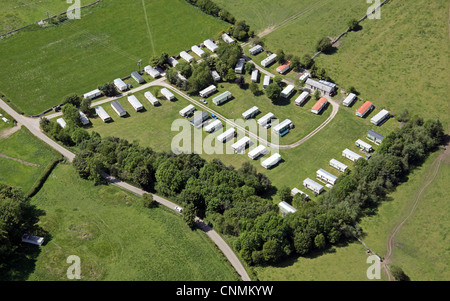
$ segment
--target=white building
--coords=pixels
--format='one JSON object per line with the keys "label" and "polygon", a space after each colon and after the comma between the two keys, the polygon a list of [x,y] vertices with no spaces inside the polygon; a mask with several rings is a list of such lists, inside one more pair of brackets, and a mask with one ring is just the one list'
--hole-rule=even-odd
{"label": "white building", "polygon": [[184,59],[185,60],[190,63],[191,62],[192,62],[194,58],[188,53],[186,51],[182,51],[181,53],[180,51],[180,57]]}
{"label": "white building", "polygon": [[244,67],[245,63],[245,59],[242,58],[241,57],[235,67],[235,73],[237,73],[242,74],[243,72]]}
{"label": "white building", "polygon": [[331,166],[341,172],[345,172],[345,171],[348,167],[348,166],[335,159],[331,159],[329,162],[330,166]]}
{"label": "white building", "polygon": [[261,45],[257,45],[249,49],[249,51],[251,55],[255,55],[263,51],[263,47]]}
{"label": "white building", "polygon": [[162,93],[165,98],[166,96],[166,99],[171,101],[175,99],[175,97],[173,93],[171,92],[166,88],[162,88],[161,91],[161,95]]}
{"label": "white building", "polygon": [[268,169],[273,167],[281,161],[281,155],[278,153],[276,153],[274,154],[262,162],[261,161],[261,165],[265,168]]}
{"label": "white building", "polygon": [[246,147],[250,145],[250,138],[246,136],[242,138],[235,143],[231,145],[232,149],[236,152],[234,153],[244,153],[246,148]]}
{"label": "white building", "polygon": [[249,109],[243,113],[242,114],[243,118],[245,119],[249,119],[255,117],[259,112],[259,108],[257,106],[253,106],[253,107]]}
{"label": "white building", "polygon": [[225,143],[226,142],[230,139],[234,137],[236,132],[234,128],[230,128],[218,136],[217,137],[218,141]]}
{"label": "white building", "polygon": [[191,115],[196,109],[194,105],[191,104],[179,111],[179,114],[183,117],[187,117]]}
{"label": "white building", "polygon": [[191,47],[191,51],[193,52],[200,57],[202,57],[202,56],[205,52],[199,47],[196,45],[195,45]]}
{"label": "white building", "polygon": [[287,87],[282,90],[281,95],[284,98],[288,98],[294,91],[295,93],[295,86],[293,85],[288,85]]}
{"label": "white building", "polygon": [[208,97],[217,91],[217,89],[215,85],[211,85],[206,88],[200,91],[199,94],[202,97],[206,98]]}
{"label": "white building", "polygon": [[344,99],[343,104],[344,106],[348,107],[352,105],[356,99],[356,95],[353,93],[351,93]]}
{"label": "white building", "polygon": [[93,99],[102,95],[102,92],[98,89],[94,89],[96,90],[93,90],[87,93],[83,94],[83,98],[90,99],[92,100]]}
{"label": "white building", "polygon": [[293,188],[291,191],[291,195],[294,196],[298,194],[304,195],[305,197],[305,199],[309,199],[309,195],[305,193],[297,188]]}
{"label": "white building", "polygon": [[378,126],[379,125],[381,124],[390,117],[390,112],[384,109],[371,118],[371,123]]}
{"label": "white building", "polygon": [[346,149],[342,152],[342,156],[354,162],[355,161],[363,157],[360,155],[348,149]]}
{"label": "white building", "polygon": [[222,33],[222,38],[226,43],[231,44],[235,42],[234,39],[231,38],[228,34],[224,33],[223,35]]}
{"label": "white building", "polygon": [[281,212],[284,218],[287,214],[291,213],[295,213],[297,210],[286,202],[284,201],[283,201],[278,204],[278,205]]}
{"label": "white building", "polygon": [[128,102],[132,105],[136,112],[142,110],[144,108],[141,102],[137,99],[135,95],[130,95],[132,96],[128,96]]}
{"label": "white building", "polygon": [[178,60],[177,60],[173,57],[169,57],[168,61],[171,66],[174,67],[179,63]]}
{"label": "white building", "polygon": [[258,69],[254,69],[252,72],[251,77],[251,81],[253,82],[257,82],[259,77],[259,71]]}
{"label": "white building", "polygon": [[308,98],[309,97],[309,93],[305,91],[303,92],[297,97],[295,101],[294,100],[295,105],[300,106],[302,106]]}
{"label": "white building", "polygon": [[89,119],[88,118],[83,112],[79,111],[80,119],[80,120],[82,124],[82,125],[86,125],[90,123]]}
{"label": "white building", "polygon": [[316,171],[316,177],[326,182],[327,183],[334,185],[336,183],[337,179],[337,177],[326,171],[322,169],[320,169]]}
{"label": "white building", "polygon": [[63,128],[67,127],[66,126],[66,123],[64,119],[63,118],[59,118],[55,121]]}
{"label": "white building", "polygon": [[263,83],[263,87],[264,89],[269,85],[271,81],[271,77],[269,75],[265,75],[264,78]]}
{"label": "white building", "polygon": [[306,72],[302,74],[299,78],[299,80],[304,82],[305,81],[309,78],[310,74],[309,72]]}
{"label": "white building", "polygon": [[270,112],[265,115],[257,120],[257,123],[261,126],[266,126],[269,122],[270,124],[271,120],[275,118],[275,115],[271,112]]}
{"label": "white building", "polygon": [[148,91],[144,93],[144,97],[154,106],[160,105],[159,104],[159,100],[150,92]]}
{"label": "white building", "polygon": [[209,133],[215,132],[223,126],[221,121],[217,119],[216,119],[204,127],[204,130]]}
{"label": "white building", "polygon": [[149,65],[148,65],[144,67],[144,71],[151,76],[151,77],[156,78],[160,76],[160,72],[156,69]]}
{"label": "white building", "polygon": [[309,178],[306,178],[303,182],[304,187],[311,190],[312,191],[316,194],[320,194],[324,189],[324,187],[318,183],[314,181]]}
{"label": "white building", "polygon": [[264,145],[260,144],[260,145],[253,149],[254,150],[249,151],[248,156],[253,160],[268,153],[268,151],[266,147]]}
{"label": "white building", "polygon": [[293,126],[293,124],[291,120],[289,119],[285,119],[280,123],[272,128],[275,133],[281,136],[282,136],[288,132]]}
{"label": "white building", "polygon": [[206,46],[205,47],[209,49],[210,51],[215,52],[218,50],[218,46],[212,41],[209,39],[207,40],[206,40],[202,43]]}
{"label": "white building", "polygon": [[127,90],[128,88],[128,86],[121,80],[123,79],[118,78],[114,80],[114,84],[117,89],[122,92],[123,91]]}
{"label": "white building", "polygon": [[221,78],[219,74],[216,70],[211,70],[211,72],[210,72],[212,77],[215,82],[219,82],[221,79]]}
{"label": "white building", "polygon": [[308,78],[305,82],[306,89],[307,88],[313,91],[314,91],[318,90],[320,93],[328,95],[335,90],[334,89],[333,87],[320,82],[314,80],[310,78]]}
{"label": "white building", "polygon": [[374,151],[373,150],[373,149],[371,145],[360,139],[358,139],[355,143],[357,147],[358,147],[362,150],[368,152]]}
{"label": "white building", "polygon": [[266,67],[275,62],[276,60],[277,55],[274,53],[270,55],[263,60],[261,62],[261,66]]}
{"label": "white building", "polygon": [[111,120],[111,118],[109,114],[105,111],[103,107],[99,106],[98,106],[94,108],[97,115],[101,118],[103,122],[107,122],[107,121]]}
{"label": "white building", "polygon": [[35,236],[28,234],[24,234],[21,239],[22,242],[31,244],[40,246],[42,245],[44,241],[44,237]]}

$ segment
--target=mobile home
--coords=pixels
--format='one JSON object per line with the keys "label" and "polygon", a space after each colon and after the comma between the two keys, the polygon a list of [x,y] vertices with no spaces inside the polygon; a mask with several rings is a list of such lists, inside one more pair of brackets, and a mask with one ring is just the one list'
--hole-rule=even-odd
{"label": "mobile home", "polygon": [[384,138],[384,136],[373,130],[368,130],[367,133],[367,137],[368,139],[373,141],[377,144],[380,144]]}
{"label": "mobile home", "polygon": [[127,113],[127,112],[120,103],[116,100],[111,102],[111,106],[116,113],[121,117],[125,116]]}
{"label": "mobile home", "polygon": [[253,118],[260,112],[258,107],[257,106],[253,106],[253,107],[249,109],[243,113],[242,114],[242,115],[244,119],[248,119]]}
{"label": "mobile home", "polygon": [[281,65],[278,67],[277,67],[276,71],[280,74],[284,74],[288,71],[290,70],[290,61],[287,61]]}
{"label": "mobile home", "polygon": [[64,129],[66,126],[66,121],[62,118],[58,118],[56,121],[61,127],[62,128]]}
{"label": "mobile home", "polygon": [[324,187],[318,183],[314,181],[309,178],[306,178],[303,182],[304,187],[311,190],[312,191],[316,194],[320,194],[324,189]]}
{"label": "mobile home", "polygon": [[191,47],[191,51],[193,52],[200,57],[202,57],[202,56],[205,52],[199,47],[196,45],[195,45]]}
{"label": "mobile home", "polygon": [[131,77],[138,83],[141,84],[145,82],[144,78],[136,71],[134,71],[131,73]]}
{"label": "mobile home", "polygon": [[356,99],[356,95],[354,93],[351,93],[344,99],[343,104],[344,106],[349,107],[353,104]]}
{"label": "mobile home", "polygon": [[259,75],[259,71],[258,69],[254,69],[252,72],[251,77],[251,81],[254,82],[258,82]]}
{"label": "mobile home", "polygon": [[105,111],[103,107],[99,106],[95,107],[95,109],[96,114],[103,120],[101,121],[105,122],[110,121],[111,119],[110,115]]}
{"label": "mobile home", "polygon": [[263,145],[262,144],[253,149],[254,150],[249,151],[248,156],[250,158],[253,160],[257,159],[258,157],[263,156],[268,153],[268,152],[267,148]]}
{"label": "mobile home", "polygon": [[286,98],[290,97],[291,96],[294,91],[295,93],[295,86],[293,85],[289,85],[284,89],[283,89],[281,93],[281,97]]}
{"label": "mobile home", "polygon": [[370,112],[374,107],[372,103],[373,102],[367,101],[356,111],[356,115],[362,118]]}
{"label": "mobile home", "polygon": [[191,125],[195,126],[194,127],[198,128],[202,127],[205,121],[210,118],[209,113],[205,111],[201,111],[194,115],[194,116],[190,121]]}
{"label": "mobile home", "polygon": [[257,120],[257,123],[261,126],[266,126],[269,122],[270,124],[271,120],[275,118],[275,115],[271,112],[270,112],[265,115]]}
{"label": "mobile home", "polygon": [[96,90],[93,90],[87,93],[83,94],[83,98],[90,99],[92,100],[93,99],[102,95],[102,92],[98,89],[94,89]]}
{"label": "mobile home", "polygon": [[371,145],[365,142],[360,139],[358,139],[355,143],[357,147],[358,147],[362,150],[368,152],[369,152],[373,151],[373,149]]}
{"label": "mobile home", "polygon": [[293,124],[291,120],[290,119],[286,119],[274,127],[273,126],[273,131],[278,135],[282,137],[283,136],[288,133],[291,128],[293,128]]}
{"label": "mobile home", "polygon": [[217,96],[212,99],[213,103],[217,105],[221,105],[222,104],[231,98],[232,96],[231,92],[227,91],[224,92]]}
{"label": "mobile home", "polygon": [[269,85],[271,81],[271,77],[269,75],[265,75],[264,77],[263,86],[264,89]]}
{"label": "mobile home", "polygon": [[243,72],[244,67],[245,63],[245,60],[242,58],[241,57],[235,67],[235,73],[237,73],[242,74]]}
{"label": "mobile home", "polygon": [[117,89],[121,92],[127,90],[128,88],[128,86],[121,80],[123,79],[118,78],[114,80],[114,84]]}
{"label": "mobile home", "polygon": [[331,159],[329,162],[330,166],[336,169],[341,172],[345,172],[345,171],[348,167],[348,166],[335,159]]}
{"label": "mobile home", "polygon": [[168,60],[169,64],[173,67],[174,67],[179,63],[178,60],[177,60],[173,57],[169,57]]}
{"label": "mobile home", "polygon": [[354,162],[363,157],[360,155],[348,149],[346,149],[342,152],[342,156]]}
{"label": "mobile home", "polygon": [[235,143],[231,145],[232,149],[236,152],[234,153],[244,153],[246,147],[250,145],[250,138],[246,136],[242,138]]}
{"label": "mobile home", "polygon": [[215,131],[219,129],[223,126],[221,121],[217,119],[216,119],[204,127],[204,130],[209,133],[215,132]]}
{"label": "mobile home", "polygon": [[261,163],[262,166],[267,169],[271,168],[278,164],[281,160],[281,155],[278,153],[276,153],[274,154],[262,162]]}
{"label": "mobile home", "polygon": [[305,196],[305,199],[309,199],[309,195],[305,193],[297,188],[293,188],[291,191],[291,196],[296,196],[294,195],[300,194]]}
{"label": "mobile home", "polygon": [[225,34],[222,34],[222,38],[226,43],[231,44],[235,42],[234,39],[232,39],[227,33],[223,33]]}
{"label": "mobile home", "polygon": [[371,123],[378,126],[379,125],[380,125],[390,117],[390,112],[384,109],[377,114],[373,117],[371,119]]}
{"label": "mobile home", "polygon": [[128,102],[132,105],[136,112],[140,111],[140,110],[144,109],[144,108],[141,102],[137,99],[135,95],[130,95],[132,96],[128,96]]}
{"label": "mobile home", "polygon": [[211,72],[210,72],[212,77],[215,82],[219,82],[221,79],[221,78],[219,74],[216,70],[211,70]]}
{"label": "mobile home", "polygon": [[305,82],[305,87],[310,90],[313,91],[314,91],[318,90],[322,95],[324,94],[328,95],[334,91],[334,88],[330,86],[312,79],[311,78],[307,78]]}
{"label": "mobile home", "polygon": [[218,50],[218,47],[212,40],[208,39],[203,42],[204,46],[210,50],[210,51],[215,52]]}
{"label": "mobile home", "polygon": [[234,128],[230,128],[218,136],[217,135],[217,140],[224,143],[235,136],[236,132]]}
{"label": "mobile home", "polygon": [[180,52],[180,57],[184,59],[185,60],[190,63],[191,62],[195,59],[190,55],[190,54],[185,51],[181,51],[183,52]]}
{"label": "mobile home", "polygon": [[302,106],[306,101],[309,97],[309,93],[305,91],[301,93],[294,102],[296,106]]}
{"label": "mobile home", "polygon": [[255,55],[263,51],[263,47],[261,45],[257,45],[249,49],[249,53],[252,55]]}
{"label": "mobile home", "polygon": [[266,67],[267,67],[276,61],[276,59],[277,55],[274,53],[270,55],[261,61],[261,66]]}
{"label": "mobile home", "polygon": [[160,104],[158,99],[149,91],[148,91],[144,93],[144,97],[154,106],[156,106]]}
{"label": "mobile home", "polygon": [[80,120],[82,124],[82,125],[86,125],[90,123],[89,119],[83,112],[79,111],[80,119]]}
{"label": "mobile home", "polygon": [[279,208],[280,212],[281,212],[283,217],[290,213],[295,213],[297,210],[286,202],[284,201],[282,201],[278,204]]}
{"label": "mobile home", "polygon": [[194,112],[196,109],[194,105],[191,104],[179,111],[179,114],[183,117],[187,117],[194,113]]}
{"label": "mobile home", "polygon": [[144,71],[149,75],[154,78],[156,78],[160,76],[161,75],[159,71],[151,66],[149,65],[148,65],[144,67]]}
{"label": "mobile home", "polygon": [[166,97],[167,100],[171,101],[175,99],[175,97],[173,93],[171,92],[166,88],[162,88],[161,90],[161,94],[165,97]]}
{"label": "mobile home", "polygon": [[337,179],[337,177],[326,171],[322,169],[320,169],[316,171],[316,177],[332,185],[333,185],[336,183]]}
{"label": "mobile home", "polygon": [[327,106],[328,102],[326,98],[322,97],[314,105],[311,110],[311,112],[316,114],[320,114],[326,106]]}
{"label": "mobile home", "polygon": [[200,91],[199,94],[202,97],[206,98],[208,97],[217,91],[217,89],[215,85],[211,85],[206,88]]}

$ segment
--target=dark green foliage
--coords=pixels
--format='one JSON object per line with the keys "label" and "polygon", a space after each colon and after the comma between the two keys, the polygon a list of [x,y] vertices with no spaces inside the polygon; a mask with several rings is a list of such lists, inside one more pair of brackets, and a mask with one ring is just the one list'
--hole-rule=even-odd
{"label": "dark green foliage", "polygon": [[243,20],[239,20],[241,21],[237,21],[231,29],[230,33],[232,37],[236,38],[237,40],[242,41],[247,40],[250,36],[249,34],[250,26],[246,24],[247,23]]}
{"label": "dark green foliage", "polygon": [[104,87],[99,87],[99,88],[105,96],[111,97],[117,95],[118,93],[118,92],[115,87],[114,83],[106,83],[102,86]]}
{"label": "dark green foliage", "polygon": [[317,42],[316,46],[316,50],[319,51],[326,53],[330,51],[332,49],[332,45],[331,40],[327,37],[323,37]]}
{"label": "dark green foliage", "polygon": [[273,82],[266,87],[265,92],[268,98],[273,102],[279,99],[279,98],[281,94],[281,89],[279,85],[275,82]]}
{"label": "dark green foliage", "polygon": [[79,106],[81,102],[81,97],[76,94],[72,93],[74,94],[70,94],[64,97],[63,102],[63,104],[71,104],[75,106]]}

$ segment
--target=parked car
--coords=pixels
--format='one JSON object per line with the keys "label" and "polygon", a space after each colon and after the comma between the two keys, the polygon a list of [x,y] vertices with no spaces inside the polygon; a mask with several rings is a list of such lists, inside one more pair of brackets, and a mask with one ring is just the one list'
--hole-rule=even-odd
{"label": "parked car", "polygon": [[177,206],[176,205],[174,209],[176,209],[174,210],[180,213],[182,213],[182,208]]}
{"label": "parked car", "polygon": [[208,104],[206,100],[202,98],[201,97],[200,101],[205,104]]}
{"label": "parked car", "polygon": [[211,114],[212,118],[217,119],[219,118],[214,114]]}

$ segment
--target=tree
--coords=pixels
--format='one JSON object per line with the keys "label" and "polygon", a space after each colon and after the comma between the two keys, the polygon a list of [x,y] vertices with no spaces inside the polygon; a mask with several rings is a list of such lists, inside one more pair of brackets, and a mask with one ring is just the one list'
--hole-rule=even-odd
{"label": "tree", "polygon": [[92,107],[91,109],[92,100],[89,98],[83,98],[83,99],[80,104],[80,111],[84,113],[88,116],[92,116]]}
{"label": "tree", "polygon": [[160,61],[160,57],[159,57],[155,55],[151,57],[149,61],[149,64],[154,67],[158,66]]}
{"label": "tree", "polygon": [[183,219],[190,228],[193,229],[196,227],[196,220],[195,222],[196,213],[195,206],[192,204],[188,204],[183,208],[182,213],[182,217]]}
{"label": "tree", "polygon": [[144,193],[142,199],[141,198],[141,203],[144,208],[154,208],[158,207],[159,204],[154,199],[153,195],[148,193]]}
{"label": "tree", "polygon": [[327,37],[323,37],[317,42],[316,46],[316,50],[319,51],[326,53],[330,51],[332,48],[331,40]]}
{"label": "tree", "polygon": [[102,91],[105,96],[111,97],[117,95],[118,93],[114,84],[115,83],[105,83],[104,86],[99,88]]}
{"label": "tree", "polygon": [[255,65],[254,64],[250,62],[246,62],[244,68],[245,72],[250,74],[255,68]]}
{"label": "tree", "polygon": [[281,89],[278,84],[273,82],[266,87],[265,92],[268,98],[273,102],[279,99],[279,98],[281,94]]}
{"label": "tree", "polygon": [[180,74],[187,78],[191,77],[193,70],[192,66],[187,62],[182,62],[184,61],[180,62],[176,65],[175,69],[180,72]]}
{"label": "tree", "polygon": [[297,253],[301,255],[303,255],[309,252],[311,247],[312,241],[310,235],[300,229],[297,229],[294,233],[294,238],[293,236],[294,243],[294,247]]}
{"label": "tree", "polygon": [[81,97],[74,93],[73,93],[64,97],[63,104],[71,104],[75,106],[79,106],[81,102]]}
{"label": "tree", "polygon": [[305,54],[302,58],[301,62],[304,67],[308,69],[311,68],[311,67],[314,63],[313,59],[312,59],[311,55],[307,54]]}
{"label": "tree", "polygon": [[229,68],[225,77],[225,80],[229,82],[232,82],[236,80],[236,75],[233,68]]}
{"label": "tree", "polygon": [[282,257],[283,253],[280,247],[280,244],[274,239],[270,239],[263,244],[262,253],[263,257],[266,262],[276,262]]}
{"label": "tree", "polygon": [[299,72],[303,66],[301,62],[299,57],[297,56],[295,56],[291,59],[290,64],[291,67],[294,71]]}
{"label": "tree", "polygon": [[255,95],[257,95],[259,93],[259,89],[258,85],[254,82],[252,82],[249,87],[251,92]]}
{"label": "tree", "polygon": [[249,33],[250,26],[246,24],[247,23],[243,20],[240,20],[236,22],[230,33],[233,37],[240,41],[242,41],[246,40],[249,36],[248,31]]}
{"label": "tree", "polygon": [[278,49],[276,52],[277,57],[276,58],[277,62],[281,64],[285,62],[286,58],[286,56],[283,50],[282,49]]}
{"label": "tree", "polygon": [[321,233],[315,237],[314,240],[314,244],[316,248],[320,249],[324,249],[326,246],[326,242],[325,237],[323,233]]}
{"label": "tree", "polygon": [[315,100],[319,100],[321,96],[321,94],[319,90],[316,90],[314,94],[314,96]]}
{"label": "tree", "polygon": [[410,279],[401,268],[395,265],[391,265],[390,268],[390,270],[396,281],[409,281]]}
{"label": "tree", "polygon": [[359,23],[357,19],[350,19],[347,23],[349,32],[350,31],[354,31],[358,29],[359,27]]}
{"label": "tree", "polygon": [[282,186],[282,187],[278,189],[277,194],[278,198],[279,196],[280,201],[282,201],[286,202],[290,204],[292,203],[293,198],[291,194],[291,190],[286,186]]}
{"label": "tree", "polygon": [[66,104],[62,107],[63,117],[66,122],[69,126],[74,126],[78,127],[81,126],[81,122],[79,112],[77,108],[72,104],[68,103],[69,104]]}

